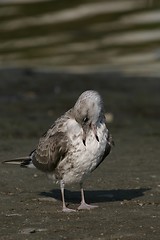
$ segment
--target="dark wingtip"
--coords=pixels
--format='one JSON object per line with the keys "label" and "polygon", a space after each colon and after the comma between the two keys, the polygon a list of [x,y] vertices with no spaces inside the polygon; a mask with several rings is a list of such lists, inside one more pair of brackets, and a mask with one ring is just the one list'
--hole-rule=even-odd
{"label": "dark wingtip", "polygon": [[24,167],[25,168],[31,163],[31,159],[30,158],[25,160],[20,164],[20,167]]}
{"label": "dark wingtip", "polygon": [[22,166],[23,165],[29,165],[30,161],[31,163],[31,158],[27,156],[28,157],[21,157],[8,160],[6,160],[0,163],[4,164],[10,164]]}

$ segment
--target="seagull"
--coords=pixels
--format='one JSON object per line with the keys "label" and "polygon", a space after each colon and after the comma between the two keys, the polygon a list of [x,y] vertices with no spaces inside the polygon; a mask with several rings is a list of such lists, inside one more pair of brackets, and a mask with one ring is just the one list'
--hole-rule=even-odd
{"label": "seagull", "polygon": [[78,210],[88,209],[89,210],[98,206],[86,204],[84,193],[83,183],[87,176],[95,170],[103,161],[110,152],[113,142],[112,137],[108,130],[104,113],[104,106],[103,101],[99,93],[93,90],[87,90],[81,94],[73,107],[56,120],[46,133],[41,137],[36,148],[29,156],[5,161],[5,163],[18,163],[23,167],[35,167],[44,172],[53,180],[60,183],[60,186],[62,198],[62,212],[73,212],[77,210],[68,208],[65,201],[65,186],[69,184],[76,183],[80,184],[81,196],[81,202]]}

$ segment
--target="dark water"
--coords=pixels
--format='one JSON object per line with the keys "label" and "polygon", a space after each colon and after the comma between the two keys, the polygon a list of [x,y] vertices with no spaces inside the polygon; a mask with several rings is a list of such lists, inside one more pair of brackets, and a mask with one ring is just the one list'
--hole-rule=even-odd
{"label": "dark water", "polygon": [[77,0],[73,1],[67,1],[63,0],[55,1],[50,1],[0,0],[0,62],[1,66],[28,66],[42,68],[67,68],[68,70],[81,72],[97,70],[104,71],[120,71],[131,74],[159,76],[160,62],[160,0],[119,0],[105,1],[93,0],[81,1]]}

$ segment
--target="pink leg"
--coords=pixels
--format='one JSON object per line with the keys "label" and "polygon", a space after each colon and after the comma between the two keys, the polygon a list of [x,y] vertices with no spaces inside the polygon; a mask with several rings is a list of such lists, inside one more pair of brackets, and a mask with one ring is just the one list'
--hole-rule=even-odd
{"label": "pink leg", "polygon": [[85,202],[84,191],[82,185],[82,183],[80,183],[81,193],[81,203],[79,207],[78,206],[78,210],[90,210],[94,208],[99,207],[95,205],[90,205]]}
{"label": "pink leg", "polygon": [[65,212],[69,213],[70,212],[75,212],[76,210],[68,208],[66,206],[64,195],[64,184],[62,180],[61,179],[60,184],[62,198],[62,202],[63,206],[62,211]]}

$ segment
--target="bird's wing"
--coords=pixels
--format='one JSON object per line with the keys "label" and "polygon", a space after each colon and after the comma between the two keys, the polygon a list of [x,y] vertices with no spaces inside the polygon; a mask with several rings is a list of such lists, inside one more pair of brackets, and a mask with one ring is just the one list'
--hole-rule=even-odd
{"label": "bird's wing", "polygon": [[108,135],[107,139],[104,153],[100,161],[101,162],[98,162],[94,169],[91,171],[94,171],[104,160],[110,152],[111,151],[111,147],[114,146],[114,142],[110,133],[108,131]]}
{"label": "bird's wing", "polygon": [[108,132],[108,136],[105,150],[104,154],[102,158],[102,161],[106,158],[109,153],[110,153],[112,146],[114,146],[114,142],[111,134]]}
{"label": "bird's wing", "polygon": [[40,170],[47,172],[55,171],[54,170],[58,164],[65,156],[68,151],[68,138],[64,130],[63,132],[62,129],[63,121],[57,121],[40,140],[37,148],[32,159],[33,164]]}

